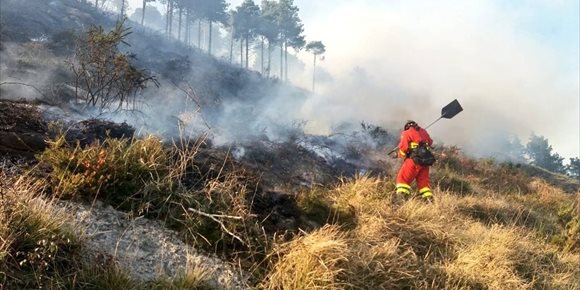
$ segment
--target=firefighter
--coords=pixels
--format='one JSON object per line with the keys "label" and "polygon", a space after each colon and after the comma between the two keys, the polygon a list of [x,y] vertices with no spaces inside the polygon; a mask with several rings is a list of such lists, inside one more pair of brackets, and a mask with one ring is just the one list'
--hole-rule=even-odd
{"label": "firefighter", "polygon": [[396,180],[396,194],[402,194],[407,198],[411,197],[411,182],[416,179],[417,184],[419,191],[419,195],[427,201],[432,201],[433,195],[430,185],[429,176],[429,167],[436,161],[431,151],[431,147],[433,142],[426,130],[418,126],[415,121],[410,120],[406,122],[400,139],[398,157],[404,159],[403,163],[398,173]]}

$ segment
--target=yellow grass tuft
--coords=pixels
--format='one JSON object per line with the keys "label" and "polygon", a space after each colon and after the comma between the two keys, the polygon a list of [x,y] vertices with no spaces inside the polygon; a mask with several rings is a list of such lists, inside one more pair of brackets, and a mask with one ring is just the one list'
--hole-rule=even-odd
{"label": "yellow grass tuft", "polygon": [[342,289],[346,286],[345,283],[339,280],[339,276],[344,270],[337,266],[341,263],[347,261],[345,254],[348,249],[346,235],[335,226],[326,226],[318,230],[307,235],[300,236],[289,242],[281,244],[275,249],[273,254],[278,260],[272,267],[272,271],[269,273],[261,287],[266,289]]}
{"label": "yellow grass tuft", "polygon": [[[73,262],[71,258],[79,247],[79,243],[66,223],[71,219],[66,212],[55,207],[52,201],[48,201],[38,194],[43,191],[44,183],[22,177],[18,179],[12,179],[10,183],[3,186],[0,204],[0,261],[3,277],[1,275],[0,285],[6,282],[9,287],[42,287],[42,285],[50,284],[53,274],[69,267]],[[0,178],[8,178],[1,174]]]}

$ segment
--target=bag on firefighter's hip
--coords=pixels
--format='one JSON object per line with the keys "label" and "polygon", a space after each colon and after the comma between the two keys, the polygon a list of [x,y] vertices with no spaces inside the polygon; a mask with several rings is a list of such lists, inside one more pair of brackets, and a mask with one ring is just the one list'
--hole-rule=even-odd
{"label": "bag on firefighter's hip", "polygon": [[410,157],[416,164],[424,166],[429,166],[434,164],[436,160],[435,156],[433,154],[426,144],[422,143],[419,146],[412,151]]}

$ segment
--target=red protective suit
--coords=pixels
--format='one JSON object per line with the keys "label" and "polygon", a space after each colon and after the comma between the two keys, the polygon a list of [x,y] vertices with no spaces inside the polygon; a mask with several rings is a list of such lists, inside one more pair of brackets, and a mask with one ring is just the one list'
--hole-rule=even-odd
{"label": "red protective suit", "polygon": [[430,188],[429,173],[429,166],[422,166],[415,163],[408,155],[411,150],[417,147],[420,142],[426,142],[430,147],[433,142],[427,131],[417,126],[418,127],[412,127],[402,132],[399,145],[399,157],[405,159],[400,169],[396,179],[396,192],[407,195],[411,195],[411,184],[413,180],[417,179],[417,187],[418,185],[420,195],[425,198],[432,198],[432,192]]}

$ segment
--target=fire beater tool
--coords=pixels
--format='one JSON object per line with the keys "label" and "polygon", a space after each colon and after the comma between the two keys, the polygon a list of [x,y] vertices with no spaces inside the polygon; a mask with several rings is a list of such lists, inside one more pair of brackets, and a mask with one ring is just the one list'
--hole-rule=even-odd
{"label": "fire beater tool", "polygon": [[[447,119],[451,119],[458,114],[463,111],[463,109],[459,102],[456,99],[444,107],[442,108],[440,117],[426,127],[424,128],[427,129],[436,123],[443,118]],[[398,148],[398,146],[392,150],[387,154],[390,155],[395,152]]]}

